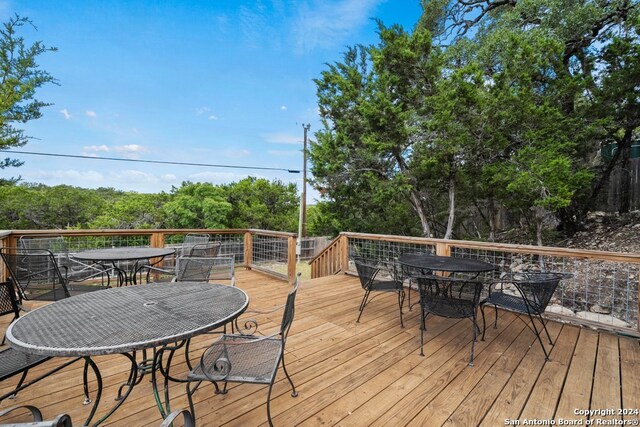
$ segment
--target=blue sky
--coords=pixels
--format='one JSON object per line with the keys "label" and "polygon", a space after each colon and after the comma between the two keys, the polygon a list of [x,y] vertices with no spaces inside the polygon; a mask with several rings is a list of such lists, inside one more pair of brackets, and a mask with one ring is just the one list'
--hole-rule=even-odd
{"label": "blue sky", "polygon": [[[302,124],[311,124],[311,134],[319,129],[314,80],[329,64],[340,59],[347,46],[377,42],[375,17],[387,24],[399,23],[410,30],[420,16],[419,0],[217,0],[201,1],[17,0],[0,2],[3,23],[16,13],[30,18],[38,30],[23,28],[26,41],[40,40],[59,51],[40,56],[39,64],[59,81],[59,86],[49,85],[39,89],[37,99],[55,104],[43,109],[43,117],[24,126],[28,134],[35,138],[19,150],[52,153],[151,160],[302,169]],[[303,176],[276,171],[212,168],[14,155],[26,163],[20,168],[0,170],[0,177],[22,176],[23,181],[51,185],[64,184],[88,188],[106,187],[147,193],[167,191],[185,181],[219,184],[237,181],[250,175],[300,184]],[[310,201],[318,196],[309,188]]]}

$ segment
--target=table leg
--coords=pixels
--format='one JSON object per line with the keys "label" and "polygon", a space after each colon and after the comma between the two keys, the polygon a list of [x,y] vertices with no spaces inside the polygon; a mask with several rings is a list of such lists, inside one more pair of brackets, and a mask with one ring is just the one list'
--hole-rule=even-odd
{"label": "table leg", "polygon": [[124,402],[137,382],[137,372],[138,370],[136,360],[134,355],[126,353],[121,354],[130,360],[131,364],[129,379],[125,385],[127,388],[124,394],[121,395],[122,386],[120,389],[116,399],[117,403],[104,415],[94,423],[90,424],[93,417],[94,417],[102,396],[103,383],[99,369],[93,360],[89,357],[84,358],[87,365],[91,367],[97,380],[97,391],[93,406],[89,415],[84,425],[89,426],[97,426],[101,424],[119,408]]}
{"label": "table leg", "polygon": [[[171,362],[176,351],[185,346],[188,355],[188,344],[190,340],[184,340],[177,344],[167,345],[162,347],[155,353],[153,366],[158,369],[152,369],[152,387],[157,406],[163,418],[166,418],[171,412],[170,406],[169,385],[169,381],[184,383],[187,382],[186,379],[175,378],[170,375]],[[164,388],[163,392],[164,396],[164,404],[163,404],[158,385],[157,370],[163,376],[164,380],[163,382]],[[168,356],[166,360],[166,365],[164,362],[164,353],[167,352]]]}

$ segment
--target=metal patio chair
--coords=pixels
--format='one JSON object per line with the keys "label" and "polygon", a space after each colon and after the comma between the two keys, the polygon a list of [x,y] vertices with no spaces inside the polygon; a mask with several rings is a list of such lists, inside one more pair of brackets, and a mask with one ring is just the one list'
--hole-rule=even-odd
{"label": "metal patio chair", "polygon": [[180,256],[176,262],[176,277],[172,280],[176,282],[187,281],[203,281],[208,282],[210,279],[210,275],[216,258],[202,257]]}
{"label": "metal patio chair", "polygon": [[[369,299],[371,292],[397,292],[401,326],[404,328],[402,308],[405,296],[401,271],[401,267],[392,261],[380,261],[368,259],[361,257],[354,257],[354,261],[361,285],[365,292],[359,308],[359,314],[356,322],[359,322],[365,307],[370,300]],[[382,274],[388,274],[389,278],[381,278]]]}
{"label": "metal patio chair", "polygon": [[183,256],[190,256],[190,250],[194,245],[201,244],[208,244],[211,240],[211,236],[207,234],[198,234],[190,233],[185,236],[183,242],[178,252],[178,256],[182,255]]}
{"label": "metal patio chair", "polygon": [[50,251],[54,256],[59,267],[66,269],[66,275],[69,280],[69,287],[74,288],[74,282],[80,282],[100,278],[102,287],[110,287],[110,269],[105,269],[100,266],[85,263],[73,258],[73,254],[69,251],[68,244],[62,236],[46,237],[30,237],[22,236],[19,240],[19,247],[23,249],[41,249]]}
{"label": "metal patio chair", "polygon": [[11,279],[18,289],[19,300],[37,300],[54,301],[85,292],[95,291],[106,288],[104,282],[93,285],[70,284],[67,266],[59,266],[57,258],[51,251],[45,249],[1,248],[0,255],[8,268]]}
{"label": "metal patio chair", "polygon": [[[14,412],[27,411],[29,412],[32,419],[32,422],[23,422],[19,423],[13,422],[9,425],[16,427],[28,426],[37,427],[72,427],[72,421],[69,415],[65,414],[58,415],[57,417],[52,420],[44,420],[41,412],[37,407],[30,405],[23,405],[19,406],[14,406],[0,411],[0,418],[11,415],[11,416],[15,416]],[[6,424],[0,424],[1,425],[8,425]]]}
{"label": "metal patio chair", "polygon": [[[481,302],[483,322],[483,331],[482,340],[484,340],[486,329],[486,324],[484,310],[484,305],[493,305],[495,310],[494,330],[497,326],[498,307],[520,314],[526,314],[529,318],[530,323],[524,322],[535,335],[540,344],[545,355],[545,360],[549,361],[549,354],[541,338],[542,331],[544,330],[550,345],[554,345],[542,316],[562,279],[569,278],[571,274],[552,272],[526,272],[524,273],[508,273],[496,281],[489,289],[489,296]],[[541,327],[536,326],[535,318],[540,322]]]}
{"label": "metal patio chair", "polygon": [[[286,339],[294,318],[295,302],[299,281],[299,273],[293,288],[288,294],[279,331],[273,335],[265,336],[255,336],[257,325],[252,334],[224,334],[205,350],[198,365],[187,374],[187,393],[191,414],[195,417],[195,410],[192,396],[204,380],[213,383],[217,393],[227,393],[227,382],[264,384],[269,385],[267,400],[267,417],[269,425],[273,425],[271,420],[270,403],[271,393],[278,368],[282,363],[282,368],[292,388],[291,396],[296,397],[297,393],[294,385],[286,369],[284,357]],[[225,382],[224,387],[221,391],[217,382]],[[190,385],[195,382],[195,387]]]}
{"label": "metal patio chair", "polygon": [[[25,383],[28,372],[30,369],[43,363],[51,358],[47,356],[34,355],[22,352],[9,347],[0,350],[0,382],[1,382],[20,374],[21,376],[16,386],[11,391],[0,396],[0,402],[9,397],[15,396],[18,392],[80,359],[73,359]],[[0,316],[5,315],[14,315],[13,320],[17,319],[21,310],[25,310],[19,304],[14,287],[11,282],[0,282]],[[2,342],[4,345],[5,337]]]}
{"label": "metal patio chair", "polygon": [[472,326],[472,337],[471,354],[468,366],[473,366],[475,344],[479,330],[477,319],[477,312],[483,287],[481,282],[466,279],[433,275],[413,277],[418,285],[420,293],[421,319],[421,346],[420,355],[424,357],[424,334],[426,330],[426,319],[429,314],[449,318],[467,318],[471,320]]}
{"label": "metal patio chair", "polygon": [[214,262],[212,268],[209,278],[212,282],[220,283],[221,281],[228,282],[231,286],[235,286],[235,257],[232,253],[231,255],[220,255],[213,257]]}
{"label": "metal patio chair", "polygon": [[[404,278],[408,279],[409,283],[407,292],[408,308],[411,312],[413,305],[418,303],[411,303],[411,296],[415,280],[413,279],[414,277],[431,275],[433,273],[431,270],[418,268],[402,264],[402,274]],[[431,256],[434,254],[425,250],[412,250],[408,251],[404,251],[400,254],[405,255],[416,255]]]}

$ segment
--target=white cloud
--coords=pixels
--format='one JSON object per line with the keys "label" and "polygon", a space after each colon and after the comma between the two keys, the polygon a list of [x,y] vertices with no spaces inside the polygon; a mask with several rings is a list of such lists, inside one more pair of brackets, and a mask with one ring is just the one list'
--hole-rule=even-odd
{"label": "white cloud", "polygon": [[284,105],[283,104],[280,108],[281,111],[286,111],[287,109],[288,108]]}
{"label": "white cloud", "polygon": [[85,113],[86,116],[94,118],[98,116],[97,115],[96,112],[91,110],[87,110]]}
{"label": "white cloud", "polygon": [[285,133],[281,133],[265,134],[262,135],[266,142],[272,143],[283,144],[303,144],[303,139],[302,132],[301,130],[301,135],[293,135]]}
{"label": "white cloud", "polygon": [[138,155],[150,151],[146,147],[135,144],[127,144],[129,145],[117,146],[113,147],[114,150],[119,153],[125,157],[133,159],[137,159],[141,156]]}
{"label": "white cloud", "polygon": [[83,147],[83,151],[86,152],[109,152],[110,148],[106,145],[102,144],[104,145],[97,145],[87,146]]}
{"label": "white cloud", "polygon": [[163,174],[165,175],[161,175],[160,180],[165,183],[169,183],[171,184],[176,183],[179,181],[177,176],[174,174]]}
{"label": "white cloud", "polygon": [[210,120],[219,120],[219,118],[217,116],[213,115],[209,115],[208,118]]}
{"label": "white cloud", "polygon": [[317,48],[326,48],[338,45],[357,29],[366,24],[369,18],[373,17],[375,9],[383,0],[341,0],[325,1],[315,0],[310,3],[303,3],[298,9],[298,15],[293,30],[297,52],[302,53],[311,51]]}
{"label": "white cloud", "polygon": [[68,111],[66,108],[58,111],[63,115],[66,120],[68,120],[72,118],[72,116]]}
{"label": "white cloud", "polygon": [[196,115],[203,115],[209,112],[210,110],[210,108],[206,107],[198,107],[200,108],[196,108]]}

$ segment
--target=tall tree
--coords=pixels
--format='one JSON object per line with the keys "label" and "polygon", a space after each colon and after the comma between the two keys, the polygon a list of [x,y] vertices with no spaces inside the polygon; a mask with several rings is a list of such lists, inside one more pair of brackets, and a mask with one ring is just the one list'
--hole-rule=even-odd
{"label": "tall tree", "polygon": [[[16,15],[3,24],[0,30],[0,148],[6,149],[25,145],[30,137],[17,125],[41,117],[41,108],[52,105],[35,99],[35,90],[47,83],[58,83],[48,72],[39,68],[37,60],[41,54],[58,50],[53,47],[48,47],[39,41],[27,46],[23,37],[18,34],[19,30],[26,25],[34,26],[28,18]],[[5,158],[0,164],[0,168],[21,166],[22,162],[15,159]]]}

